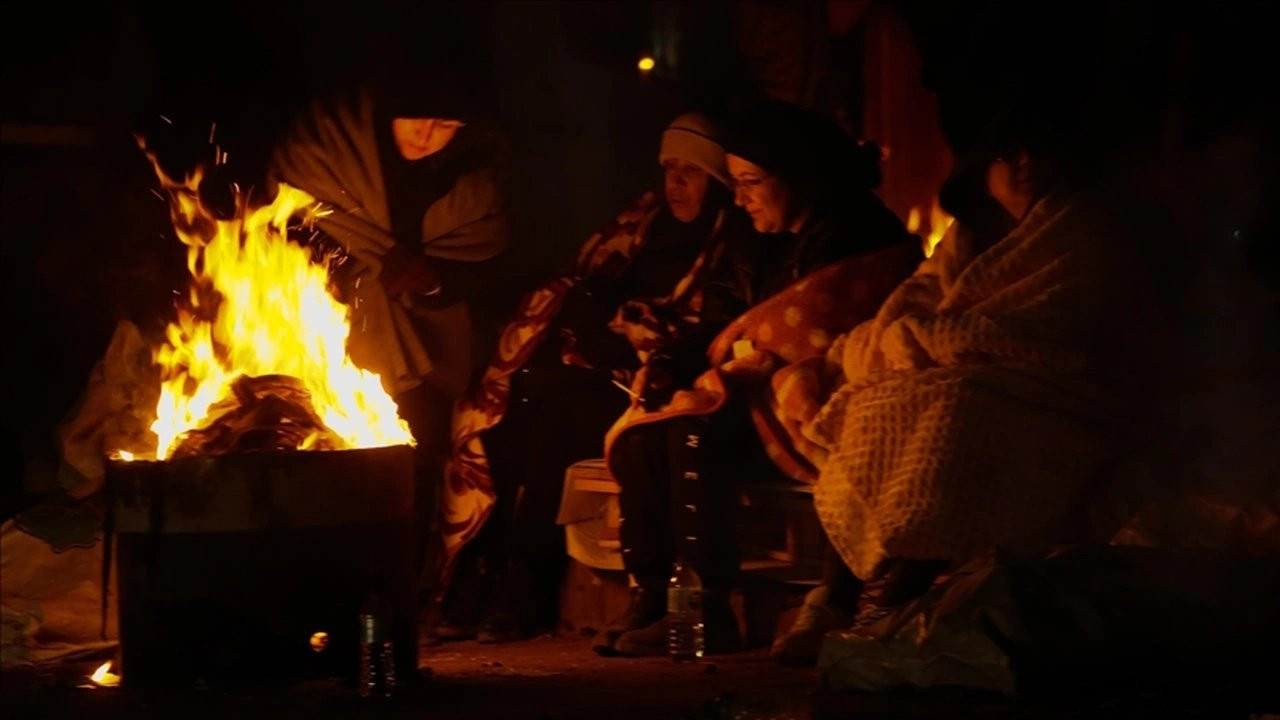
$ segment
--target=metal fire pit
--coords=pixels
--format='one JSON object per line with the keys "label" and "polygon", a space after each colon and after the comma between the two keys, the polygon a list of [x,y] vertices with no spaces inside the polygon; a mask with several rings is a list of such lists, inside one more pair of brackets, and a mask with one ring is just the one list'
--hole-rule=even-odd
{"label": "metal fire pit", "polygon": [[133,686],[269,684],[313,677],[354,675],[357,661],[357,615],[365,594],[379,587],[391,606],[397,668],[403,678],[416,669],[413,453],[408,445],[372,449],[317,452],[263,452],[188,458],[171,462],[112,462],[107,471],[109,537],[115,540],[119,591],[118,604],[124,683]]}

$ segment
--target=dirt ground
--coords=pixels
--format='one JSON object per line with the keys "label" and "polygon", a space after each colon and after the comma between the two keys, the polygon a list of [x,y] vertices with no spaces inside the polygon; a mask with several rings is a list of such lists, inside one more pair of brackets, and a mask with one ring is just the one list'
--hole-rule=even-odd
{"label": "dirt ground", "polygon": [[308,682],[285,688],[236,691],[197,689],[182,691],[85,688],[85,676],[97,662],[54,673],[7,673],[0,676],[0,716],[7,718],[70,718],[98,720],[161,718],[304,718],[311,720],[346,718],[480,719],[503,718],[545,720],[591,719],[796,720],[920,718],[1055,718],[1146,717],[1239,717],[1244,720],[1250,715],[1224,715],[1209,708],[1178,707],[1167,697],[1106,698],[1074,707],[1018,707],[999,698],[958,692],[835,695],[819,691],[816,671],[781,668],[769,660],[763,649],[709,659],[697,664],[676,664],[664,658],[642,659],[603,658],[592,653],[588,636],[565,634],[498,646],[462,642],[422,647],[422,680],[391,700],[362,701],[353,690],[337,681]]}

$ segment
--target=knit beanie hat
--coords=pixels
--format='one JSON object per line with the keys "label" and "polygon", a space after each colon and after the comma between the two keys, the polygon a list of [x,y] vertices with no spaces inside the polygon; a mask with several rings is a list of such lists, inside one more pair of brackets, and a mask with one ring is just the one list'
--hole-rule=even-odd
{"label": "knit beanie hat", "polygon": [[668,158],[677,158],[698,166],[727,186],[729,178],[725,161],[725,152],[715,129],[706,117],[697,113],[688,113],[678,117],[663,131],[659,155],[659,163],[665,163]]}

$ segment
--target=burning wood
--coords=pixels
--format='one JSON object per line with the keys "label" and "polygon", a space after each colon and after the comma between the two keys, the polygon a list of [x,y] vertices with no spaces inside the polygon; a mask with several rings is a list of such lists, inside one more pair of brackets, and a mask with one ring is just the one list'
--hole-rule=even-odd
{"label": "burning wood", "polygon": [[255,449],[327,450],[377,447],[414,442],[378,376],[356,366],[345,351],[350,330],[348,309],[329,292],[329,266],[314,262],[308,249],[288,240],[288,222],[298,214],[313,219],[323,213],[308,194],[283,184],[272,204],[251,209],[238,197],[239,214],[228,220],[219,219],[203,205],[198,189],[203,174],[199,170],[180,182],[167,177],[152,154],[148,153],[169,199],[174,228],[188,249],[191,288],[155,357],[161,371],[161,388],[152,430],[158,440],[153,454],[138,459],[157,459]]}
{"label": "burning wood", "polygon": [[237,451],[305,449],[314,450],[333,450],[343,447],[343,440],[327,427],[313,409],[309,392],[297,378],[281,375],[271,375],[260,377],[241,376],[232,383],[232,395],[216,403],[210,410],[210,416],[218,419],[205,428],[191,431],[183,435],[172,459],[201,455],[219,455]]}

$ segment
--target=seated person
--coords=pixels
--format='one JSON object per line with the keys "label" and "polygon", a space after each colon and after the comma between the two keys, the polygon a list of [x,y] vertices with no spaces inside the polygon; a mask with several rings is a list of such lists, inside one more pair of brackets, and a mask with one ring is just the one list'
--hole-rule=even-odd
{"label": "seated person", "polygon": [[[570,271],[524,297],[515,320],[503,329],[496,354],[473,391],[457,406],[454,422],[453,453],[444,501],[445,545],[458,554],[443,619],[434,630],[448,640],[477,636],[484,643],[524,638],[538,626],[554,626],[558,585],[565,559],[562,530],[555,522],[566,468],[576,461],[599,456],[605,432],[626,405],[625,389],[645,352],[680,343],[707,344],[700,326],[703,289],[710,270],[753,238],[745,219],[733,208],[722,149],[716,130],[702,114],[683,114],[664,131],[658,158],[665,174],[662,194],[648,193],[582,246]],[[629,333],[634,342],[609,327],[617,315],[617,331],[639,322],[645,330]]]}
{"label": "seated person", "polygon": [[929,589],[941,572],[997,547],[1030,547],[1080,539],[1084,504],[1107,482],[1108,467],[1138,447],[1136,430],[1147,367],[1135,360],[1153,324],[1144,318],[1141,263],[1074,165],[1078,157],[1042,119],[1016,108],[995,118],[985,141],[967,154],[943,191],[942,202],[958,220],[932,256],[888,298],[875,317],[837,339],[825,356],[826,381],[790,424],[819,450],[812,457],[821,470],[814,497],[822,524],[842,563],[808,598],[793,630],[774,641],[774,656],[786,664],[813,664],[828,629],[864,631]]}
{"label": "seated person", "polygon": [[[738,311],[720,313],[723,319],[738,316],[711,345],[677,357],[665,352],[651,356],[636,381],[638,398],[611,431],[607,457],[610,470],[621,485],[623,563],[636,584],[628,610],[598,634],[593,647],[600,653],[640,656],[665,654],[667,637],[665,588],[677,558],[692,565],[702,580],[705,648],[708,653],[734,652],[742,643],[728,599],[739,569],[733,520],[735,476],[770,465],[749,417],[746,396],[761,397],[771,364],[821,352],[837,331],[870,314],[878,301],[912,269],[921,255],[911,236],[870,191],[878,181],[879,150],[859,145],[831,123],[793,105],[773,102],[756,107],[743,118],[727,156],[737,203],[748,212],[757,231],[768,234],[768,243],[748,267],[725,266],[717,283],[718,306]],[[750,342],[754,347],[732,363],[724,364],[734,343]],[[789,467],[781,450],[769,443],[768,458],[784,469]],[[694,378],[710,358],[714,369]],[[894,258],[895,262],[869,262],[869,256]]]}

